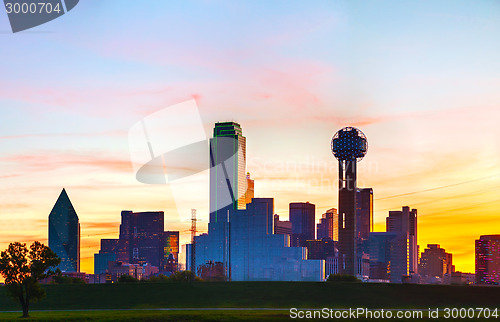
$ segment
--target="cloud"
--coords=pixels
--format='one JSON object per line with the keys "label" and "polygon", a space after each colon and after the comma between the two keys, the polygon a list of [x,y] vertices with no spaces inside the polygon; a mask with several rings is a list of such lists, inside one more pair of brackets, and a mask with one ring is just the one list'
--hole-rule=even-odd
{"label": "cloud", "polygon": [[110,231],[115,230],[116,233],[118,233],[120,222],[105,222],[99,221],[101,222],[89,222],[81,223],[82,229],[85,228],[85,230],[108,230]]}
{"label": "cloud", "polygon": [[24,134],[5,136],[0,136],[0,140],[26,139],[32,138],[49,137],[90,137],[113,136],[120,136],[126,137],[126,131],[104,131],[104,132],[70,133],[40,133]]}
{"label": "cloud", "polygon": [[63,168],[64,167],[79,167],[100,168],[111,172],[132,173],[132,165],[129,160],[119,159],[102,155],[90,155],[62,153],[53,153],[48,151],[32,154],[18,154],[4,157],[0,157],[0,162],[9,163],[13,163],[21,169],[29,171],[49,171]]}

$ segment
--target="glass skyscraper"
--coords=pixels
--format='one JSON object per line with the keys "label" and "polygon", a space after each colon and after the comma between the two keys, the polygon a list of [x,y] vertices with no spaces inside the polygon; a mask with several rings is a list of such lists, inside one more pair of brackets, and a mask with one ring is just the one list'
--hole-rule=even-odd
{"label": "glass skyscraper", "polygon": [[[254,198],[247,204],[253,192],[252,185],[247,189],[248,179],[245,175],[246,159],[246,140],[238,122],[215,123],[214,135],[210,143],[210,219],[207,233],[195,237],[194,252],[187,248],[186,266],[199,274],[204,265],[222,265],[221,269],[225,272],[227,280],[238,281],[255,281],[274,280],[297,281],[303,280],[320,281],[324,280],[324,260],[306,260],[307,251],[305,247],[288,247],[290,243],[289,235],[274,234],[274,200],[270,198]],[[314,239],[314,204],[312,208],[311,238]],[[195,254],[195,267],[190,267],[192,253]]]}
{"label": "glass skyscraper", "polygon": [[320,240],[324,238],[329,238],[333,240],[338,241],[338,214],[336,208],[331,208],[326,211],[322,216],[319,223],[317,225],[317,239]]}
{"label": "glass skyscraper", "polygon": [[408,234],[403,232],[371,232],[369,235],[369,261],[370,265],[369,270],[370,279],[381,280],[388,280],[392,283],[402,283],[403,276],[407,276],[409,271],[408,268]]}
{"label": "glass skyscraper", "polygon": [[120,227],[120,240],[125,240],[128,247],[129,258],[128,263],[133,264],[143,264],[148,263],[154,266],[162,268],[164,256],[163,251],[164,227],[164,211],[159,211],[141,212],[121,211],[122,221]]}
{"label": "glass skyscraper", "polygon": [[305,203],[301,202],[296,203],[289,203],[289,218],[292,225],[292,234],[291,247],[307,247],[306,240],[315,240],[315,205],[308,202]]}
{"label": "glass skyscraper", "polygon": [[[210,192],[209,190],[210,201],[209,208],[210,212],[208,230],[212,241],[208,257],[211,261],[224,263],[224,269],[229,272],[229,212],[238,209],[245,209],[246,205],[247,180],[246,171],[246,139],[242,134],[241,126],[237,123],[233,122],[220,122],[215,124],[213,132],[213,137],[210,141],[210,152],[209,156],[210,168]],[[198,248],[195,244],[195,253],[197,254]]]}
{"label": "glass skyscraper", "polygon": [[179,250],[179,231],[164,231],[164,211],[136,212],[125,210],[121,212],[121,219],[119,239],[101,239],[101,247],[98,254],[95,254],[95,271],[103,272],[108,268],[107,264],[111,261],[110,257],[117,261],[126,264],[138,265],[158,268],[161,272],[169,272],[176,271],[177,267]]}
{"label": "glass skyscraper", "polygon": [[108,268],[109,261],[110,262],[115,262],[116,260],[116,254],[114,253],[97,253],[99,254],[94,254],[94,274],[101,274],[105,273]]}
{"label": "glass skyscraper", "polygon": [[373,231],[373,188],[360,188],[357,190],[356,203],[356,238],[363,240],[367,240],[369,237],[369,233]]}
{"label": "glass skyscraper", "polygon": [[80,226],[78,217],[74,208],[64,188],[58,198],[49,216],[49,223],[48,227],[49,233],[49,248],[57,254],[61,258],[61,262],[58,268],[64,272],[80,272]]}
{"label": "glass skyscraper", "polygon": [[407,234],[408,242],[408,249],[409,255],[408,259],[409,273],[414,274],[418,273],[418,256],[417,233],[417,209],[411,209],[407,206],[403,206],[402,211],[389,211],[389,215],[386,219],[386,232],[401,232]]}
{"label": "glass skyscraper", "polygon": [[247,190],[246,161],[246,139],[242,134],[241,126],[237,123],[233,122],[220,122],[215,124],[213,133],[213,137],[210,141],[210,223],[223,222],[227,222],[227,209],[245,209],[246,201],[245,197]]}
{"label": "glass skyscraper", "polygon": [[289,235],[273,234],[274,202],[273,198],[253,198],[252,203],[247,205],[247,209],[239,210],[230,210],[228,222],[225,227],[228,227],[227,235],[231,237],[227,241],[228,247],[227,255],[223,262],[215,258],[213,250],[222,242],[218,239],[219,235],[216,228],[207,234],[196,236],[196,267],[198,268],[210,261],[223,263],[228,280],[235,281],[320,281],[324,280],[325,261],[321,260],[307,260],[307,249],[303,247],[289,247]]}

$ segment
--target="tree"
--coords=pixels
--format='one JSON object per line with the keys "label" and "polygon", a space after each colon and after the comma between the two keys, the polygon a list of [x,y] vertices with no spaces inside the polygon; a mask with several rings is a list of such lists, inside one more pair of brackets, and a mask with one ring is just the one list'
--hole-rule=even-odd
{"label": "tree", "polygon": [[147,279],[145,279],[141,280],[141,281],[153,283],[162,283],[167,282],[169,281],[169,277],[163,274],[159,274],[158,276],[152,275]]}
{"label": "tree", "polygon": [[169,280],[175,282],[189,282],[194,280],[195,281],[201,281],[201,278],[200,278],[196,276],[190,271],[178,271],[169,276]]}
{"label": "tree", "polygon": [[357,277],[352,275],[336,274],[330,274],[327,279],[327,282],[360,282],[360,281]]}
{"label": "tree", "polygon": [[139,280],[131,275],[125,274],[123,275],[122,275],[118,278],[118,282],[121,283],[137,283]]}
{"label": "tree", "polygon": [[49,269],[60,264],[61,260],[50,248],[35,240],[28,250],[25,243],[21,243],[17,242],[9,244],[8,248],[0,253],[0,273],[5,277],[5,285],[8,292],[14,300],[19,300],[22,306],[23,313],[23,317],[29,317],[29,306],[31,301],[36,301],[42,299],[45,295],[45,290],[40,286],[39,281],[40,280],[56,274],[57,272]]}
{"label": "tree", "polygon": [[85,284],[85,283],[81,278],[65,276],[58,272],[57,275],[56,275],[52,277],[52,282],[50,283],[57,284]]}

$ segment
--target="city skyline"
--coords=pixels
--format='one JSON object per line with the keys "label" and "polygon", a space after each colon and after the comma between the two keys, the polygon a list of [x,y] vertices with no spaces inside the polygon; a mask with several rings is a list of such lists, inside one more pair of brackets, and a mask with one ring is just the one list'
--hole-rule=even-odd
{"label": "city skyline", "polygon": [[[358,169],[358,187],[373,187],[375,231],[384,231],[386,216],[404,206],[418,209],[419,220],[418,245],[439,244],[452,255],[457,271],[474,272],[474,242],[481,235],[495,235],[500,231],[498,190],[500,186],[500,130],[495,122],[500,118],[498,84],[498,42],[493,41],[500,29],[500,7],[495,2],[444,2],[437,4],[376,3],[362,7],[346,2],[284,5],[280,2],[266,7],[261,3],[217,4],[194,4],[127,3],[111,18],[94,13],[113,11],[113,3],[81,3],[76,11],[37,29],[44,32],[2,36],[7,44],[0,54],[2,77],[0,81],[0,108],[4,122],[0,136],[0,206],[0,250],[13,241],[47,241],[47,217],[61,189],[66,187],[81,222],[81,271],[93,272],[93,254],[98,251],[100,238],[117,238],[121,210],[165,211],[165,230],[180,231],[181,245],[189,241],[189,222],[179,222],[169,185],[144,185],[135,180],[128,149],[127,132],[131,125],[152,112],[195,97],[208,138],[216,121],[240,122],[248,139],[247,169],[255,181],[255,197],[274,196],[276,213],[286,221],[290,202],[310,202],[316,205],[315,224],[328,209],[337,208],[337,164],[328,147],[333,134],[343,126],[357,126],[369,137],[370,150]],[[200,231],[206,230],[209,210],[208,196],[199,196],[197,202],[206,208],[197,207]],[[78,22],[92,17],[95,25],[82,27]],[[0,16],[0,27],[7,30],[7,16]],[[121,33],[126,25],[137,26],[125,36]],[[253,22],[250,17],[258,12],[262,17]],[[147,7],[147,25],[142,14]],[[17,54],[22,50],[28,54],[22,58]],[[179,28],[186,38],[177,37]],[[198,24],[185,22],[187,16]]]}
{"label": "city skyline", "polygon": [[[409,226],[408,227],[408,223],[406,223],[406,228],[405,228],[404,219],[401,223],[401,218],[397,219],[400,221],[394,220],[398,218],[392,217],[395,216],[400,216],[405,213],[409,211],[409,207],[405,206],[403,208],[403,212],[399,211],[390,211],[388,212],[388,216],[386,218],[386,230],[388,233],[394,230],[407,229],[410,227],[410,232],[414,228],[416,233],[416,209],[412,209],[410,213],[413,217],[410,216]],[[54,214],[54,210],[57,209],[61,209],[61,211],[67,212],[66,208],[70,209],[73,213],[75,217],[76,215],[74,209],[66,193],[65,188],[63,188],[57,201],[51,212],[51,216],[49,216],[49,225],[51,219],[50,219]],[[415,267],[416,263],[415,259],[411,265],[413,257],[417,258],[417,253],[415,250],[417,249],[416,240],[414,237],[413,239],[409,239],[409,246],[410,244],[409,253],[410,263],[409,265],[410,269],[409,273],[415,271],[410,267]],[[308,202],[301,202],[299,203],[289,203],[290,211],[289,209],[289,214],[292,215],[292,210],[296,210],[295,208],[298,206],[312,206],[313,213],[315,213],[314,208],[315,210],[315,205]],[[237,199],[239,200],[233,199],[233,201],[227,201],[233,203],[229,205],[229,209],[233,209],[233,205],[234,205],[234,209],[237,209],[237,201],[239,201],[243,200],[244,202],[248,201],[248,197],[247,194],[242,192],[237,194],[241,196]],[[221,126],[223,127],[226,126],[231,125],[231,126],[235,125],[238,127],[240,135],[241,135],[241,128],[239,124],[232,122],[224,122],[222,123],[216,123],[215,125],[215,129],[216,129]],[[370,188],[365,188],[367,189],[361,188],[356,188],[357,194],[357,195],[361,195],[360,193],[361,191],[365,191],[369,193],[370,197],[368,201],[372,199],[373,190]],[[314,233],[315,227],[316,229],[316,224],[321,222],[321,217],[319,222],[314,219],[310,220],[314,220],[314,224],[308,224]],[[122,225],[120,225],[120,237],[121,235],[122,228],[123,222],[123,215],[128,213],[132,214],[132,211],[123,211],[121,212],[122,216]],[[234,145],[233,141],[222,141],[222,143],[218,143],[222,146],[222,144],[228,144],[232,147]],[[292,224],[292,228],[293,227],[297,225],[293,225],[293,221],[296,220],[293,216],[289,216],[290,223]],[[304,241],[304,245],[302,246],[305,246],[305,240],[314,241],[315,238],[314,238],[312,234],[309,238],[305,238]],[[234,172],[235,173],[242,173],[246,172],[244,166],[243,169],[239,169],[238,171],[234,170]],[[369,211],[367,216],[369,222],[367,225],[368,229],[371,225],[370,218],[370,214]],[[213,156],[217,155],[220,153],[218,152],[214,154],[213,150],[210,155],[210,158],[213,159]],[[475,253],[476,259],[476,272],[477,270],[477,240],[476,243],[476,255]],[[369,210],[372,205],[371,202],[370,202],[365,206],[368,207]],[[362,228],[358,227],[357,227],[356,231],[360,231],[357,233],[361,233]],[[358,204],[357,204],[358,212],[362,209],[360,205]],[[214,129],[214,138],[218,136],[218,135]],[[219,144],[211,142],[210,144],[213,145],[217,146]],[[247,173],[247,176],[245,176],[245,180],[250,180]],[[77,259],[78,267],[80,266],[80,261],[81,260]],[[144,214],[152,214],[157,212],[147,212]],[[328,211],[333,211],[337,210],[334,207],[333,209],[329,209]],[[232,178],[228,178],[229,182],[231,182],[234,180]],[[164,227],[163,220],[161,220],[161,225],[159,225]],[[386,232],[382,232],[380,236],[384,235],[385,237]],[[49,246],[50,244],[50,229],[49,231]],[[79,246],[77,250],[78,255],[80,251]],[[211,219],[216,221],[216,217],[215,216]],[[78,235],[80,234],[79,229],[79,223],[78,226]],[[230,153],[227,157],[231,157],[232,153]],[[225,188],[227,190],[228,188],[231,189],[229,184],[229,186]],[[199,234],[205,232],[203,229]],[[101,239],[101,249],[102,247],[102,243],[103,239]],[[227,160],[232,160],[232,162],[235,161],[231,158]],[[162,219],[163,217],[163,212],[161,211],[160,212],[162,215]],[[377,234],[373,234],[374,237],[378,236]],[[178,236],[179,236],[179,232],[175,232]],[[95,266],[95,261],[96,259],[94,256],[94,264]],[[415,233],[410,233],[410,237],[413,234]],[[410,246],[413,244],[411,243],[415,243],[414,246]],[[247,153],[243,152],[243,156]],[[125,260],[125,262],[130,262],[127,260]],[[252,197],[253,195],[253,188],[252,191]],[[276,213],[274,216],[278,216]],[[259,200],[257,197],[256,201]],[[228,172],[230,173],[233,172],[233,171]],[[293,234],[289,236],[294,236]],[[210,162],[213,163],[213,160]],[[96,256],[97,254],[93,255]],[[159,265],[162,266],[163,268],[163,265]],[[252,201],[252,199],[249,200]],[[153,264],[155,264],[154,261]],[[224,150],[219,150],[222,151]],[[252,185],[253,187],[253,182]],[[212,198],[211,196],[210,199]],[[136,229],[138,228],[133,228]],[[482,235],[481,238],[483,237]],[[320,240],[315,240],[318,241]],[[79,236],[78,239],[79,240]],[[79,245],[79,241],[78,242]]]}

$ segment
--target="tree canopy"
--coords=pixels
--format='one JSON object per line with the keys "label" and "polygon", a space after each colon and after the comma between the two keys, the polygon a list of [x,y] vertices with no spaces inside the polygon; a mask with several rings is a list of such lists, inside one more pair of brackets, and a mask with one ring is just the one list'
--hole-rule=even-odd
{"label": "tree canopy", "polygon": [[130,275],[126,274],[122,275],[121,275],[118,280],[119,283],[136,283],[140,281],[136,278]]}
{"label": "tree canopy", "polygon": [[20,301],[23,311],[23,317],[29,317],[29,307],[30,301],[36,301],[45,297],[45,291],[40,287],[39,280],[43,279],[56,274],[56,271],[49,269],[59,265],[61,260],[50,248],[35,240],[28,249],[25,243],[21,243],[17,242],[9,244],[8,248],[0,253],[0,273],[5,279],[5,284],[9,294],[16,300]]}

